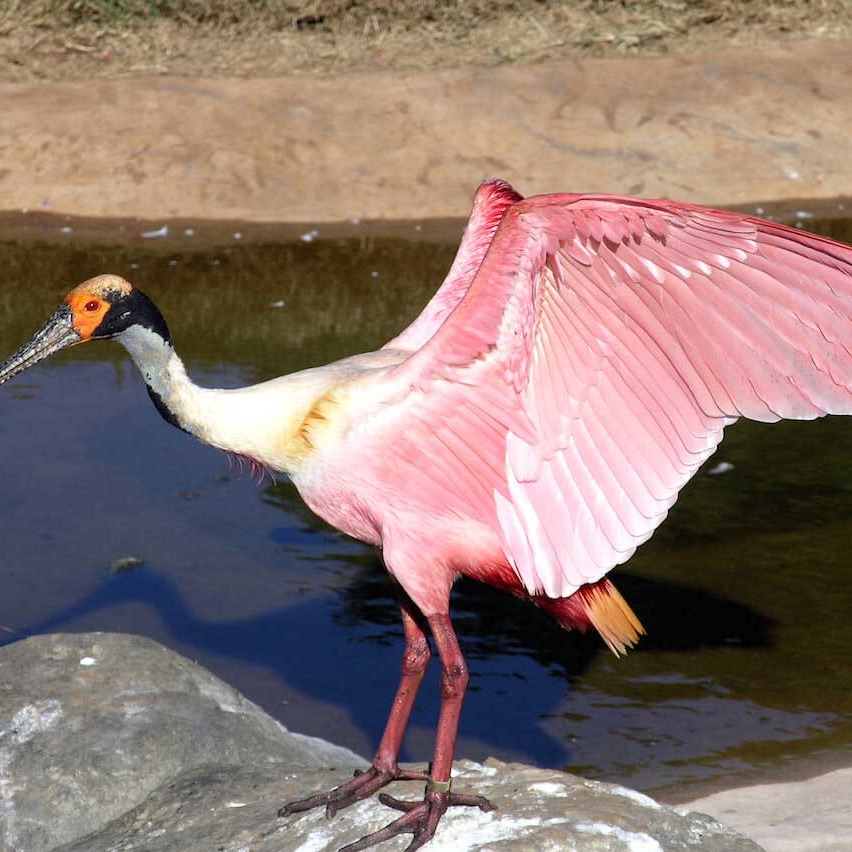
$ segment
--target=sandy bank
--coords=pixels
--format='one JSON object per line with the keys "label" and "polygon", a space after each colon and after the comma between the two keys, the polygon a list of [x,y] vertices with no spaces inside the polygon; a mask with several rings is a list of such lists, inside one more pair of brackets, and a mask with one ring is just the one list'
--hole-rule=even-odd
{"label": "sandy bank", "polygon": [[341,77],[222,80],[167,78],[0,85],[5,124],[0,139],[0,210],[40,209],[91,216],[155,217],[321,222],[358,218],[411,218],[465,216],[473,189],[486,176],[503,176],[527,194],[551,191],[589,191],[673,197],[716,205],[789,198],[825,198],[852,194],[847,137],[852,121],[852,51],[845,42],[809,42],[792,51],[778,46],[695,57],[608,59],[411,73],[355,74]]}

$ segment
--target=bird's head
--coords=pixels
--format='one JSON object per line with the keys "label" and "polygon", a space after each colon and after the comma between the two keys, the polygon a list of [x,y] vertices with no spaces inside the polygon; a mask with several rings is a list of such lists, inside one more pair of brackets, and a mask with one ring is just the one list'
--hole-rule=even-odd
{"label": "bird's head", "polygon": [[165,341],[169,342],[169,333],[161,314],[150,299],[124,279],[115,275],[101,275],[84,282],[69,292],[60,306],[32,339],[0,365],[0,384],[62,349],[91,340],[118,337],[133,327],[142,326],[156,333]]}

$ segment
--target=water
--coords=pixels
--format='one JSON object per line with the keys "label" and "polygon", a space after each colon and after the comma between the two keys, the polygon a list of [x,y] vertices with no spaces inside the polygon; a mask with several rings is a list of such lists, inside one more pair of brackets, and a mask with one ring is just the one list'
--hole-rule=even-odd
{"label": "water", "polygon": [[[844,755],[852,744],[852,596],[848,543],[852,534],[852,433],[843,417],[812,423],[736,424],[706,469],[724,461],[734,467],[715,476],[702,471],[686,488],[666,523],[614,579],[648,628],[648,637],[625,659],[615,660],[595,637],[564,633],[534,608],[476,584],[458,585],[452,614],[473,675],[460,733],[459,755],[480,759],[490,755],[564,768],[650,790],[682,791],[697,783],[735,783],[809,756]],[[148,635],[214,670],[293,729],[335,740],[369,756],[375,746],[395,687],[402,636],[391,586],[375,553],[314,519],[288,483],[257,485],[229,468],[225,456],[163,424],[119,345],[99,343],[64,353],[0,389],[0,512],[3,546],[1,623],[6,640],[46,631],[118,630]],[[129,277],[159,302],[190,370],[200,382],[234,387],[378,346],[417,313],[442,277],[455,251],[452,242],[365,238],[280,243],[257,240],[246,228],[244,242],[225,248],[197,248],[191,239],[116,247],[24,241],[0,243],[0,357],[12,351],[42,323],[68,288],[94,274],[109,270]],[[404,757],[419,761],[429,757],[437,712],[438,670],[433,664],[415,713]],[[808,227],[852,238],[848,223],[808,220]],[[116,561],[129,556],[143,560],[136,568],[116,570]]]}

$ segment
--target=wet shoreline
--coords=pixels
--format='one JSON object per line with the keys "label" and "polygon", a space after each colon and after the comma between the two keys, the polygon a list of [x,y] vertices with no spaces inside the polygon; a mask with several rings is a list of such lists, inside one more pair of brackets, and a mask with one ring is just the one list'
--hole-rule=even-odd
{"label": "wet shoreline", "polygon": [[[291,221],[261,222],[222,218],[203,219],[162,217],[154,219],[80,216],[35,209],[20,210],[0,210],[0,235],[4,241],[91,245],[103,246],[116,245],[165,252],[177,250],[207,251],[230,245],[260,243],[312,242],[318,239],[402,239],[416,242],[456,244],[466,224],[466,217],[408,219],[359,219],[295,222]],[[747,214],[791,224],[796,223],[808,230],[812,220],[818,222],[848,219],[852,208],[852,198],[795,198],[780,200],[759,200],[720,206]],[[689,201],[694,199],[672,196],[674,200]]]}

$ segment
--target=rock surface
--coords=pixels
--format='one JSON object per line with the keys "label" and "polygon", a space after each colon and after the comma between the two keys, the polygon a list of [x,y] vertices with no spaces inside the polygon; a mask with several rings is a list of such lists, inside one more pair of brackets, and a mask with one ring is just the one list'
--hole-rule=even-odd
{"label": "rock surface", "polygon": [[[462,760],[456,766],[455,790],[482,793],[499,806],[492,814],[469,808],[452,808],[444,818],[431,848],[436,852],[487,850],[513,852],[674,852],[685,849],[706,852],[759,852],[761,847],[704,815],[681,813],[625,788],[593,782],[562,773],[490,760],[484,765]],[[346,779],[340,772],[308,771],[294,775],[285,769],[240,767],[234,770],[210,768],[190,772],[153,792],[140,806],[98,832],[61,848],[61,852],[89,852],[108,849],[117,852],[242,852],[322,852],[334,850],[384,826],[397,815],[373,798],[342,811],[329,821],[321,810],[282,820],[275,819],[281,801],[325,788]],[[400,783],[391,788],[391,794],[411,799],[421,794],[420,786]],[[378,849],[401,850],[406,844],[399,839]]]}
{"label": "rock surface", "polygon": [[[0,649],[0,849],[4,852],[100,852],[212,852],[317,852],[332,850],[384,825],[394,815],[373,798],[342,812],[329,822],[319,810],[280,821],[275,815],[282,802],[337,784],[365,762],[349,751],[287,731],[241,695],[195,664],[144,638],[112,634],[38,636]],[[707,817],[665,806],[626,788],[591,782],[559,772],[491,761],[484,765],[458,762],[456,790],[474,790],[491,798],[500,809],[492,814],[466,808],[452,809],[441,824],[434,850],[572,850],[758,852],[761,847]],[[421,786],[398,783],[392,793],[417,797]],[[403,848],[401,840],[382,848]]]}
{"label": "rock surface", "polygon": [[288,731],[245,697],[201,667],[145,638],[115,634],[57,635],[34,637],[0,649],[0,848],[5,852],[37,852],[92,832],[139,804],[151,793],[183,772],[209,765],[273,765],[292,769],[334,766],[349,770],[364,763],[350,751]]}
{"label": "rock surface", "polygon": [[691,56],[601,59],[404,73],[349,74],[341,77],[213,80],[167,78],[0,85],[5,110],[0,151],[0,211],[25,208],[92,216],[176,217],[315,222],[363,218],[466,217],[474,188],[485,177],[504,177],[525,194],[566,191],[665,196],[713,204],[852,195],[847,138],[852,119],[852,51],[846,41],[828,41]]}

